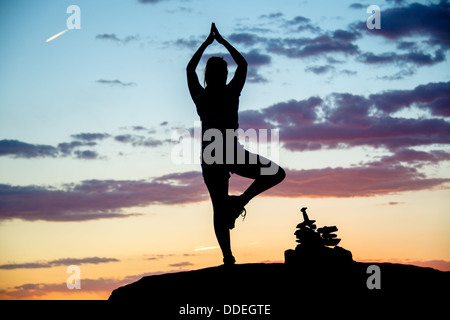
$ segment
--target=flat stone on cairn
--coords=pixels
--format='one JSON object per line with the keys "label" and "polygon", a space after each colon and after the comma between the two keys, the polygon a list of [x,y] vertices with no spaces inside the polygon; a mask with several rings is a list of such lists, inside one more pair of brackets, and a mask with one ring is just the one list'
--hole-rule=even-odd
{"label": "flat stone on cairn", "polygon": [[338,244],[341,240],[341,239],[336,238],[337,236],[336,234],[332,234],[332,232],[336,232],[339,229],[335,226],[326,226],[321,228],[317,229],[317,231],[320,235],[322,239],[323,244],[327,246],[334,246]]}

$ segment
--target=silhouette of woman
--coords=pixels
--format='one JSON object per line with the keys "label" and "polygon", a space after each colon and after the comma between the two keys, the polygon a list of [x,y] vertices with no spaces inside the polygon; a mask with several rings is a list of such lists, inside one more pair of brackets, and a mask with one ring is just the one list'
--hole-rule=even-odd
{"label": "silhouette of woman", "polygon": [[[214,228],[216,236],[224,257],[223,261],[225,265],[231,265],[236,262],[231,250],[230,239],[230,229],[234,229],[235,221],[242,213],[245,218],[246,212],[244,206],[254,197],[282,181],[285,177],[285,171],[276,164],[265,158],[245,150],[235,137],[230,141],[226,141],[226,129],[238,130],[238,107],[240,94],[245,82],[247,70],[247,63],[243,56],[228,42],[220,35],[214,23],[212,23],[210,34],[195,53],[187,65],[187,77],[189,90],[202,123],[202,174],[212,201],[214,216]],[[228,50],[234,60],[238,65],[233,79],[227,84],[227,77],[228,73],[226,60],[219,57],[212,57],[208,59],[205,71],[205,89],[200,84],[195,70],[205,49],[215,40]],[[205,139],[205,132],[211,129],[219,130],[225,142],[222,150],[213,150],[217,153],[223,151],[222,157],[227,161],[216,161],[212,163],[206,159],[204,154],[206,149],[214,140]],[[244,177],[254,179],[253,183],[239,196],[230,196],[228,193],[230,173],[234,173]],[[275,168],[273,175],[265,175],[261,174],[263,167]],[[245,155],[244,163],[236,161],[236,155],[240,153]],[[227,153],[233,152],[234,161],[228,161]],[[252,157],[258,161],[249,161]]]}

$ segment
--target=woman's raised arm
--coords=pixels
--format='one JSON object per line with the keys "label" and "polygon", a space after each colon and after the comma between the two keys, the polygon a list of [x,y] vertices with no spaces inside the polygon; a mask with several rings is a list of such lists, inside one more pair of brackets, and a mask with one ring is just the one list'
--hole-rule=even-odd
{"label": "woman's raised arm", "polygon": [[202,55],[205,50],[214,40],[214,36],[211,28],[210,34],[207,38],[201,45],[195,53],[189,62],[186,68],[187,73],[188,85],[191,95],[191,96],[200,89],[202,88],[199,81],[195,70],[200,60]]}
{"label": "woman's raised arm", "polygon": [[236,63],[237,67],[235,74],[230,84],[237,87],[239,91],[242,89],[245,83],[247,71],[247,66],[248,64],[244,57],[227,41],[221,36],[213,22],[211,29],[214,35],[214,38],[227,49]]}

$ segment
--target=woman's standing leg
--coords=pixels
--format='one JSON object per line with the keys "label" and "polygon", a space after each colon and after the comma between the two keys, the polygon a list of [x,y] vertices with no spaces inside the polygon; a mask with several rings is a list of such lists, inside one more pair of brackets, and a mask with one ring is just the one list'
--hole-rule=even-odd
{"label": "woman's standing leg", "polygon": [[216,165],[202,165],[203,174],[204,180],[209,192],[212,202],[214,215],[213,219],[215,234],[224,257],[224,264],[231,264],[235,262],[231,249],[230,236],[230,231],[228,227],[227,205],[229,182],[229,174],[224,166]]}

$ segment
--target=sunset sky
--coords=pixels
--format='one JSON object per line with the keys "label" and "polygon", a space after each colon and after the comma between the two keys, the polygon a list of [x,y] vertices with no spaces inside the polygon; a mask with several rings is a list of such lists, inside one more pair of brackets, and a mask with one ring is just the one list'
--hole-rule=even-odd
{"label": "sunset sky", "polygon": [[[450,5],[448,1],[375,1],[369,2],[309,0],[237,0],[123,0],[29,1],[1,1],[0,12],[0,299],[107,299],[113,289],[147,275],[220,265],[223,259],[212,228],[212,209],[198,163],[177,164],[172,153],[179,144],[171,139],[174,132],[191,132],[199,119],[187,88],[185,69],[189,59],[208,34],[213,21],[223,36],[239,50],[249,63],[247,81],[240,97],[240,126],[245,129],[279,129],[279,163],[288,173],[285,181],[247,205],[247,218],[232,231],[232,247],[237,263],[284,261],[284,251],[295,247],[295,227],[301,220],[300,207],[308,207],[309,216],[320,226],[337,225],[341,246],[351,251],[355,260],[412,264],[450,271]],[[236,67],[223,47],[215,43],[208,48],[197,72],[202,83],[206,56],[223,55],[229,64],[229,80]],[[69,290],[66,285],[68,265],[81,267],[81,290]],[[381,30],[366,28],[368,5],[377,4],[381,10]],[[72,15],[65,12],[71,4],[80,7],[80,29],[67,29],[66,20]],[[250,181],[232,176],[231,193],[238,194]]]}

